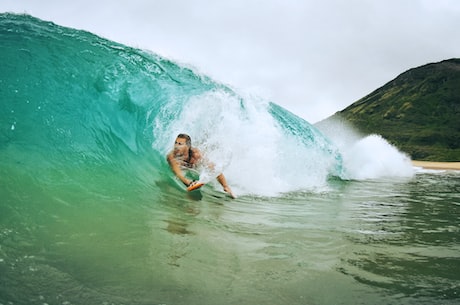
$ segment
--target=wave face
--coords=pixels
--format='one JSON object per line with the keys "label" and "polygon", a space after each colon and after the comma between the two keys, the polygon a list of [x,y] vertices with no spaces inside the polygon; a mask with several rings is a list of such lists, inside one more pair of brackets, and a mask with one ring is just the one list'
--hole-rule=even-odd
{"label": "wave face", "polygon": [[225,175],[238,194],[274,195],[284,192],[315,189],[327,185],[328,177],[342,175],[341,156],[332,144],[310,124],[275,104],[252,96],[245,96],[188,68],[154,54],[122,45],[96,36],[87,32],[66,28],[25,15],[2,14],[0,18],[1,56],[2,63],[0,88],[2,97],[0,143],[0,151],[5,177],[21,177],[33,183],[50,186],[71,185],[99,193],[110,185],[110,191],[121,192],[136,189],[154,188],[160,185],[158,192],[165,192],[163,185],[177,186],[164,159],[177,134],[182,132],[190,134],[195,146],[200,147]]}

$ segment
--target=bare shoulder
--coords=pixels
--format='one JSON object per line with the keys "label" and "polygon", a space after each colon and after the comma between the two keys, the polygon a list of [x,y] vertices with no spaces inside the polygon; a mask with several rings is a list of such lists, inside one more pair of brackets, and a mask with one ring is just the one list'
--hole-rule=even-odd
{"label": "bare shoulder", "polygon": [[200,150],[197,148],[191,148],[192,152],[192,158],[193,158],[195,162],[200,160],[202,156]]}

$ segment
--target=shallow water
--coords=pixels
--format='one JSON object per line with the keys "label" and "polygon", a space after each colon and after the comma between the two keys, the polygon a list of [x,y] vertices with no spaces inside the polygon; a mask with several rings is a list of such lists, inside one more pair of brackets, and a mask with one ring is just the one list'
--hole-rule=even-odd
{"label": "shallow water", "polygon": [[63,304],[184,304],[360,304],[455,304],[459,302],[460,264],[459,222],[460,208],[460,174],[453,172],[422,172],[411,178],[386,180],[333,182],[329,191],[321,193],[291,193],[275,198],[243,196],[235,201],[208,187],[195,197],[176,190],[150,203],[148,193],[85,200],[76,194],[72,203],[60,198],[47,198],[40,189],[30,189],[25,192],[8,192],[6,198],[28,196],[31,207],[19,206],[12,201],[2,204],[0,231],[0,266],[1,270],[0,303],[29,304],[34,303]]}

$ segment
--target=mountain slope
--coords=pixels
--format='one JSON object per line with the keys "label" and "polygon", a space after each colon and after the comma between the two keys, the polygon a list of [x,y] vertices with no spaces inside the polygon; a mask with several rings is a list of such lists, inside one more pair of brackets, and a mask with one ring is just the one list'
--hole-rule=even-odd
{"label": "mountain slope", "polygon": [[381,135],[401,150],[409,154],[413,159],[439,161],[460,161],[460,59],[451,59],[436,63],[429,64],[406,71],[393,80],[329,118],[325,121],[340,119],[349,122],[365,135],[375,133]]}

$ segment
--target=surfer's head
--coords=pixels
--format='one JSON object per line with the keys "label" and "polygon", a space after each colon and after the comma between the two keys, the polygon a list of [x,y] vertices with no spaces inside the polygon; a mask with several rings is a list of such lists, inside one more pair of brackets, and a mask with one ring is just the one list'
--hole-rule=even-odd
{"label": "surfer's head", "polygon": [[177,137],[176,141],[177,143],[177,139],[185,139],[185,143],[189,149],[190,147],[191,149],[191,139],[189,135],[185,134],[179,134]]}
{"label": "surfer's head", "polygon": [[190,160],[192,156],[191,141],[191,137],[186,134],[179,134],[176,138],[174,145],[174,151],[176,156],[184,155],[188,155],[188,159]]}
{"label": "surfer's head", "polygon": [[193,153],[191,145],[191,139],[189,135],[185,134],[179,134],[176,138],[174,146],[174,151],[176,155],[177,156],[181,156],[188,155],[188,161],[185,161],[189,163],[192,158]]}

